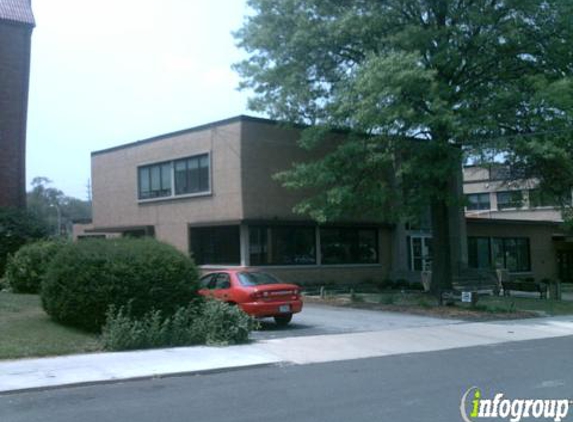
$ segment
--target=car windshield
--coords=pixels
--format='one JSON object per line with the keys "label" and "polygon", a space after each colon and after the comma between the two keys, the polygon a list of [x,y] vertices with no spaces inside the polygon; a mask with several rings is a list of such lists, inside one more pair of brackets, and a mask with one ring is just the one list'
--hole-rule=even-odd
{"label": "car windshield", "polygon": [[282,282],[270,274],[264,273],[250,272],[252,273],[244,272],[239,272],[238,277],[239,281],[242,286],[255,286],[271,284],[278,284],[282,283]]}

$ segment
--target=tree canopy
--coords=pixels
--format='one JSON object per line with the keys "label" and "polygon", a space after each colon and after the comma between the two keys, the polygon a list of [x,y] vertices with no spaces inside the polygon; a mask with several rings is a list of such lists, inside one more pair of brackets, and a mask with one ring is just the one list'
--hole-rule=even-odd
{"label": "tree canopy", "polygon": [[[505,161],[539,179],[543,187],[560,197],[573,186],[573,79],[573,2],[558,0],[282,0],[248,0],[252,12],[235,35],[239,46],[248,52],[248,58],[235,66],[242,78],[241,88],[253,90],[250,107],[280,120],[311,125],[301,140],[302,147],[313,148],[332,128],[344,128],[352,131],[346,140],[322,160],[311,163],[300,163],[279,177],[286,186],[292,188],[313,187],[318,192],[296,208],[320,220],[337,218],[348,212],[368,210],[388,219],[414,215],[433,202],[455,203],[447,184],[459,166],[459,151],[472,160],[496,159]],[[386,181],[389,170],[403,181],[400,200],[395,199],[397,190]]]}
{"label": "tree canopy", "polygon": [[62,235],[71,234],[73,221],[80,220],[90,220],[92,215],[91,210],[91,202],[67,196],[60,190],[49,185],[53,184],[50,179],[43,177],[35,177],[32,181],[32,190],[27,193],[27,203],[28,211],[32,214],[44,224],[48,233],[58,236]]}

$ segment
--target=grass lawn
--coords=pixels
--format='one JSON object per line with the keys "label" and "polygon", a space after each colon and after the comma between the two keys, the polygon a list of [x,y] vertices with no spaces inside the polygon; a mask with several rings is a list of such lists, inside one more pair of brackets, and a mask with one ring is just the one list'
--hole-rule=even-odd
{"label": "grass lawn", "polygon": [[26,295],[0,292],[0,359],[6,359],[60,355],[82,353],[98,351],[100,348],[97,336],[58,324],[52,321],[43,310],[38,295]]}
{"label": "grass lawn", "polygon": [[335,305],[411,313],[432,316],[476,320],[520,318],[548,315],[566,315],[573,314],[573,301],[559,301],[526,297],[480,296],[478,303],[475,307],[458,301],[452,306],[438,306],[437,299],[427,293],[417,292],[410,292],[402,293],[398,291],[389,291],[381,293],[358,293],[353,295],[345,294],[328,295],[324,300],[314,297],[304,298],[310,302],[323,302]]}

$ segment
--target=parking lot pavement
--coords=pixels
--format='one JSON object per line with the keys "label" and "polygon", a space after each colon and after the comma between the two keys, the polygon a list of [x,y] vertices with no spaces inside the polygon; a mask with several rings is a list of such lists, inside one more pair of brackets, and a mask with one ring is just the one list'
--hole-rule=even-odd
{"label": "parking lot pavement", "polygon": [[261,340],[291,337],[310,336],[328,334],[338,334],[380,331],[408,328],[438,326],[463,322],[457,320],[428,317],[391,312],[355,309],[305,303],[302,313],[294,315],[291,323],[285,327],[277,327],[272,319],[262,320],[261,330],[252,333],[250,337],[256,340]]}

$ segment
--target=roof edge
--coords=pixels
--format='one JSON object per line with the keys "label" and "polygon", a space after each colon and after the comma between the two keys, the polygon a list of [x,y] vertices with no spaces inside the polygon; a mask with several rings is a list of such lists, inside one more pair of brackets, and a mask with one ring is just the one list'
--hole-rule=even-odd
{"label": "roof edge", "polygon": [[239,122],[249,122],[276,125],[289,123],[270,119],[243,115],[238,115],[236,116],[220,120],[181,130],[167,133],[129,143],[92,152],[91,157],[96,156],[142,145],[181,135],[206,130]]}

